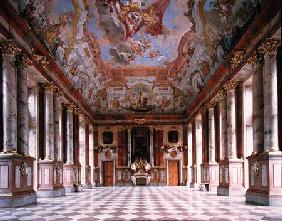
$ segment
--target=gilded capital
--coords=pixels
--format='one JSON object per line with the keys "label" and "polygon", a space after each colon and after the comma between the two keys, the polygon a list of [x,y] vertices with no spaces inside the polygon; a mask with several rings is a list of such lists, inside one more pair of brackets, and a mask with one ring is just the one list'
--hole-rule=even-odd
{"label": "gilded capital", "polygon": [[212,100],[206,104],[207,111],[208,110],[209,110],[215,107],[216,103],[217,103],[215,99]]}
{"label": "gilded capital", "polygon": [[21,69],[25,69],[32,65],[32,63],[33,63],[31,59],[25,55],[24,55],[21,60],[21,61],[20,65]]}
{"label": "gilded capital", "polygon": [[36,54],[33,54],[33,60],[34,60],[45,69],[47,68],[47,67],[50,63],[45,56],[40,55]]}
{"label": "gilded capital", "polygon": [[68,112],[73,112],[74,110],[74,106],[71,104],[65,104],[65,108],[66,108]]}
{"label": "gilded capital", "polygon": [[277,49],[281,43],[281,40],[277,38],[268,38],[265,43],[260,46],[259,50],[261,54],[266,55],[268,55],[272,57],[276,55],[277,53]]}
{"label": "gilded capital", "polygon": [[243,50],[239,50],[234,52],[234,53],[230,59],[231,67],[234,69],[238,67],[243,61],[245,57],[246,52],[245,52],[244,48]]}
{"label": "gilded capital", "polygon": [[256,51],[247,61],[248,64],[252,65],[252,67],[254,67],[262,63],[263,61],[263,56],[258,52],[260,51]]}
{"label": "gilded capital", "polygon": [[239,82],[235,81],[230,81],[226,83],[225,83],[223,87],[224,87],[224,90],[227,91],[235,89]]}
{"label": "gilded capital", "polygon": [[9,40],[5,40],[0,42],[0,48],[3,54],[8,55],[10,55],[14,57],[20,54],[22,50],[19,48],[15,42],[16,41]]}
{"label": "gilded capital", "polygon": [[49,82],[45,83],[44,86],[45,92],[50,93],[54,93],[57,89],[57,88],[53,83]]}

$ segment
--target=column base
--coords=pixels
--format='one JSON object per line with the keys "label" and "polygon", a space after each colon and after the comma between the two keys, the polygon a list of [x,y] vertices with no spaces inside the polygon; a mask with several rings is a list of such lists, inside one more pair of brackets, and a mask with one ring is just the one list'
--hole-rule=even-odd
{"label": "column base", "polygon": [[246,192],[244,188],[238,188],[230,187],[226,187],[218,186],[217,189],[217,195],[222,196],[236,196],[238,197],[245,196]]}
{"label": "column base", "polygon": [[209,184],[208,191],[212,193],[217,193],[217,188],[219,184],[219,167],[218,163],[214,162],[215,163],[209,163]]}
{"label": "column base", "polygon": [[63,184],[63,162],[59,161],[49,160],[42,160],[44,161],[39,161],[39,176],[38,189],[37,193],[38,197],[47,198],[57,197],[66,195],[65,194],[65,190]]}
{"label": "column base", "polygon": [[217,188],[217,195],[224,196],[245,196],[246,192],[243,181],[243,160],[239,159],[225,159],[227,160],[220,161],[219,164],[219,185]]}
{"label": "column base", "polygon": [[282,206],[282,152],[266,152],[268,153],[263,153],[253,156],[248,157],[249,163],[249,188],[246,195],[246,202],[254,204],[269,206]]}
{"label": "column base", "polygon": [[35,191],[27,193],[21,193],[18,197],[17,195],[5,194],[0,194],[0,208],[10,208],[26,206],[32,204],[36,204],[37,202],[37,195]]}
{"label": "column base", "polygon": [[34,158],[25,155],[21,155],[16,153],[0,153],[0,173],[1,171],[0,180],[0,208],[25,206],[31,204],[37,204],[37,197],[36,193],[33,188],[33,166]]}
{"label": "column base", "polygon": [[65,196],[65,192],[66,192],[64,187],[60,187],[62,188],[50,189],[42,189],[38,190],[37,194],[39,198],[52,198],[56,197]]}
{"label": "column base", "polygon": [[200,191],[201,189],[201,184],[199,183],[191,183],[190,186],[192,188],[195,190],[196,190]]}
{"label": "column base", "polygon": [[282,206],[282,195],[270,195],[269,193],[265,192],[258,192],[250,190],[247,190],[246,197],[246,202],[249,203],[258,205],[269,206]]}

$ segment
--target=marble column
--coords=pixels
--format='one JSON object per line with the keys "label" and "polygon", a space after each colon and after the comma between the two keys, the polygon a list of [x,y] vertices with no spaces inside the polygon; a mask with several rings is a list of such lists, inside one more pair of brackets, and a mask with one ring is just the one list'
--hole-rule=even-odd
{"label": "marble column", "polygon": [[154,153],[153,149],[154,139],[153,141],[154,137],[153,135],[154,129],[152,128],[150,128],[150,162],[153,167],[154,165]]}
{"label": "marble column", "polygon": [[94,173],[94,130],[93,125],[91,122],[89,125],[89,158],[90,174],[90,181],[91,187],[94,187],[95,186]]}
{"label": "marble column", "polygon": [[25,155],[29,155],[29,148],[28,144],[29,140],[29,129],[28,114],[29,116],[28,109],[28,98],[27,77],[27,71],[28,63],[27,66],[23,60],[22,64],[17,73],[17,111],[18,109],[17,118],[17,129],[18,127],[17,136],[18,140],[17,141],[18,153]]}
{"label": "marble column", "polygon": [[89,156],[90,158],[89,151],[89,126],[91,123],[90,119],[86,117],[85,118],[85,188],[92,188],[91,181],[91,168],[89,164]]}
{"label": "marble column", "polygon": [[196,164],[194,165],[194,169],[195,179],[194,188],[198,189],[200,188],[201,180],[201,173],[202,155],[202,118],[200,114],[195,120],[196,135],[195,140],[196,138]]}
{"label": "marble column", "polygon": [[209,136],[208,134],[209,140],[209,163],[214,163],[215,161],[215,126],[214,111],[214,107],[210,107],[209,110]]}
{"label": "marble column", "polygon": [[[18,115],[17,106],[17,101],[23,101],[22,98],[17,98],[17,90],[18,88],[22,89],[27,86],[25,80],[21,85],[17,85],[17,72],[16,67],[18,67],[15,58],[21,51],[13,41],[1,41],[0,46],[2,54],[2,65],[1,69],[2,73],[2,92],[3,104],[2,108],[3,118],[3,152],[0,153],[0,169],[1,173],[0,180],[0,207],[17,207],[35,203],[37,202],[36,194],[33,188],[33,163],[34,159],[28,155],[23,155],[22,153],[27,153],[27,147],[25,146],[17,147],[18,139],[26,141],[26,131],[22,130],[20,134],[18,134],[17,127],[17,119]],[[25,111],[26,110],[27,102],[21,104]],[[24,138],[19,136],[24,134]],[[19,150],[19,153],[15,152]],[[21,112],[21,117],[23,117]]]}
{"label": "marble column", "polygon": [[236,82],[230,82],[224,86],[227,94],[227,115],[226,113],[227,121],[227,147],[228,155],[229,159],[235,159],[237,158],[236,141],[236,122],[235,103],[235,94]]}
{"label": "marble column", "polygon": [[188,125],[187,131],[188,135],[187,137],[188,141],[187,140],[188,148],[188,158],[187,173],[188,173],[187,176],[187,186],[188,184],[191,188],[192,186],[192,173],[193,175],[192,168],[193,163],[192,160],[192,125],[191,123],[189,124]]}
{"label": "marble column", "polygon": [[220,104],[220,143],[221,151],[220,149],[221,155],[221,161],[226,159],[228,158],[227,143],[227,127],[226,129],[227,122],[226,124],[227,117],[226,112],[227,114],[227,105],[226,92],[222,91],[218,94],[220,101],[219,106]]}
{"label": "marble column", "polygon": [[12,43],[7,43],[9,42],[1,44],[2,54],[2,78],[3,92],[2,90],[3,98],[3,153],[16,152],[17,150],[17,82],[16,78],[17,72],[16,74],[15,56],[21,51]]}
{"label": "marble column", "polygon": [[253,75],[253,85],[252,83],[253,91],[253,142],[253,155],[257,154],[263,151],[264,139],[264,115],[263,111],[264,107],[264,103],[263,98],[264,98],[263,91],[263,66],[262,62],[258,61],[255,69]]}
{"label": "marble column", "polygon": [[44,124],[45,128],[44,132],[45,136],[45,149],[44,160],[39,161],[39,176],[38,189],[37,193],[38,197],[56,197],[65,195],[65,191],[62,182],[62,163],[58,163],[55,157],[55,129],[54,112],[55,114],[54,105],[54,94],[57,89],[53,83],[46,83],[44,86],[45,92],[44,96],[45,114],[45,120]]}
{"label": "marble column", "polygon": [[44,88],[45,90],[45,132],[45,156],[44,160],[49,160],[53,161],[54,159],[54,136],[55,138],[54,129],[54,92],[56,88],[55,87],[52,83],[46,83]]}
{"label": "marble column", "polygon": [[[29,141],[28,140],[29,149],[29,155],[35,159],[33,169],[33,177],[38,177],[38,149],[39,122],[38,119],[38,93],[39,89],[37,85],[35,85],[28,89],[28,107],[29,133],[29,137],[28,135]],[[33,188],[36,190],[38,187],[38,179],[33,179]]]}
{"label": "marble column", "polygon": [[209,118],[209,131],[208,135],[209,139],[208,141],[209,145],[209,157],[208,172],[209,180],[208,178],[209,184],[209,191],[211,192],[215,192],[217,191],[217,187],[219,183],[219,166],[215,159],[215,120],[214,113],[215,115],[214,108],[215,102],[208,104]]}
{"label": "marble column", "polygon": [[279,151],[278,136],[278,105],[277,82],[277,67],[276,54],[274,55],[267,53],[264,56],[263,82],[264,88],[263,86],[264,112],[264,152],[275,152]]}
{"label": "marble column", "polygon": [[243,160],[237,158],[236,133],[236,117],[235,90],[237,83],[232,81],[225,83],[224,87],[226,94],[227,103],[226,110],[226,124],[227,138],[225,144],[227,147],[228,158],[220,162],[220,172],[219,170],[220,176],[219,185],[217,189],[217,194],[227,196],[244,196],[245,194],[243,174],[244,174],[243,165]]}
{"label": "marble column", "polygon": [[278,117],[277,78],[277,70],[276,57],[277,49],[281,42],[279,39],[273,38],[269,38],[259,49],[260,53],[263,57],[264,61],[263,74],[263,79],[260,75],[260,81],[263,81],[263,92],[263,109],[260,109],[263,114],[263,119],[264,135],[261,139],[261,144],[263,138],[263,147],[260,153],[248,157],[249,163],[249,189],[247,190],[246,199],[247,202],[261,205],[282,206],[282,153],[279,149],[278,138],[278,122],[277,117]]}
{"label": "marble column", "polygon": [[131,139],[131,128],[129,128],[127,129],[128,137],[128,166],[130,169],[131,165],[131,152],[132,148]]}
{"label": "marble column", "polygon": [[64,187],[66,192],[73,192],[76,190],[75,189],[74,185],[77,184],[78,170],[76,166],[74,164],[74,157],[73,153],[74,149],[73,130],[73,105],[69,104],[65,104],[67,114],[66,131],[66,147],[67,151],[66,162],[63,167],[63,179]]}
{"label": "marble column", "polygon": [[81,165],[81,183],[84,187],[86,183],[86,126],[85,119],[84,115],[80,113],[79,116],[79,161]]}
{"label": "marble column", "polygon": [[61,92],[57,91],[54,97],[54,153],[55,167],[55,171],[54,175],[55,177],[54,181],[56,186],[56,188],[61,190],[61,195],[65,195],[65,192],[63,184],[63,164],[64,166],[63,157],[63,115],[62,117],[63,109],[63,98]]}

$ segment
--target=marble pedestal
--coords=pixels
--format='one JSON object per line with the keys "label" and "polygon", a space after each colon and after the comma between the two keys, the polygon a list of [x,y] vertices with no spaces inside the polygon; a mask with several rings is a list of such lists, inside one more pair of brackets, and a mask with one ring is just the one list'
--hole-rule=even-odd
{"label": "marble pedestal", "polygon": [[249,188],[246,194],[246,202],[262,205],[273,206],[282,206],[282,152],[270,152],[266,153],[262,153],[258,155],[248,157],[249,165]]}
{"label": "marble pedestal", "polygon": [[214,162],[215,163],[210,162],[208,166],[209,166],[208,175],[209,173],[209,192],[216,193],[217,193],[217,188],[219,184],[219,167],[218,163]]}
{"label": "marble pedestal", "polygon": [[63,183],[65,190],[68,193],[77,191],[76,190],[76,189],[74,186],[74,185],[79,186],[81,185],[80,178],[80,174],[81,166],[77,164],[69,163],[65,164],[64,163],[63,170]]}
{"label": "marble pedestal", "polygon": [[37,198],[36,193],[33,188],[33,166],[34,158],[27,156],[22,155],[15,153],[0,153],[0,207],[16,207],[28,205],[37,203]]}
{"label": "marble pedestal", "polygon": [[225,159],[227,160],[220,161],[219,164],[219,185],[217,189],[217,195],[226,196],[245,196],[246,191],[245,191],[243,179],[243,160],[239,159]]}
{"label": "marble pedestal", "polygon": [[59,161],[47,160],[41,160],[43,161],[39,161],[39,174],[38,185],[38,189],[37,193],[38,197],[55,197],[64,196],[65,194],[65,189],[63,185],[63,162]]}

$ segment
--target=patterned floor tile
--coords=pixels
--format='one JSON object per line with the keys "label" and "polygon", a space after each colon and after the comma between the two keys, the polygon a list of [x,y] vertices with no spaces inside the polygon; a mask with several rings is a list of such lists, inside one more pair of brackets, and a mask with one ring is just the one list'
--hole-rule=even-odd
{"label": "patterned floor tile", "polygon": [[193,191],[186,187],[135,187],[103,188],[96,188],[77,193],[71,193],[64,197],[48,199],[38,198],[38,205],[31,205],[26,207],[6,209],[0,209],[0,221],[5,220],[28,220],[45,221],[49,220],[62,221],[77,221],[110,220],[114,221],[125,220],[137,220],[141,221],[152,220],[203,220],[218,221],[229,220],[233,221],[258,220],[269,220],[282,221],[282,207],[265,207],[246,204],[244,197],[221,197],[205,192]]}

